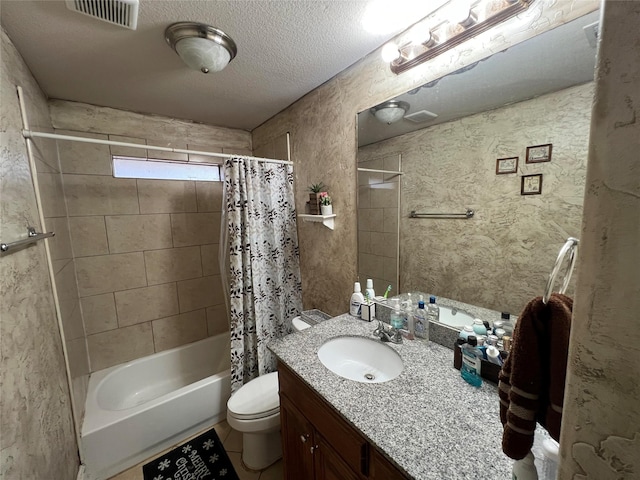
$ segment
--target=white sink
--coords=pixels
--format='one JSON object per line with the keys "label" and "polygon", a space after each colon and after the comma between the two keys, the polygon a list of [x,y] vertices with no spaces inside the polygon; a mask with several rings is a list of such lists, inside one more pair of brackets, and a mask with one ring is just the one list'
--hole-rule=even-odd
{"label": "white sink", "polygon": [[445,325],[462,328],[466,325],[472,325],[475,318],[465,312],[449,307],[439,305],[439,322]]}
{"label": "white sink", "polygon": [[402,372],[404,367],[401,357],[394,349],[378,340],[362,337],[340,336],[329,340],[320,347],[318,354],[320,361],[331,371],[344,378],[364,383],[380,383],[394,379]]}

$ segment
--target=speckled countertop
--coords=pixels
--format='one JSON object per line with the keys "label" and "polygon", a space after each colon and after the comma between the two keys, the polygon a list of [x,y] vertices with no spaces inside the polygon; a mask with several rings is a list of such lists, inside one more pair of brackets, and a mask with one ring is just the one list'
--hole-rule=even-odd
{"label": "speckled countertop", "polygon": [[486,382],[478,389],[467,384],[453,366],[453,350],[434,343],[422,340],[404,341],[402,345],[386,344],[398,352],[403,359],[404,369],[400,376],[385,383],[367,384],[344,379],[325,368],[316,355],[320,346],[332,337],[343,335],[364,336],[375,339],[372,333],[376,325],[345,314],[272,342],[269,347],[283,363],[289,367],[336,409],[341,415],[408,474],[414,478],[440,480],[485,478],[495,480],[511,478],[512,461],[501,452],[502,427],[499,418],[499,406],[496,386]]}

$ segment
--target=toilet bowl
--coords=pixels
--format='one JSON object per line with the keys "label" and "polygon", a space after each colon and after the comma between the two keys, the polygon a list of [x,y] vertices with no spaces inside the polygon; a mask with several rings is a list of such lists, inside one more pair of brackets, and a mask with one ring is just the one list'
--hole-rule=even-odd
{"label": "toilet bowl", "polygon": [[[279,389],[277,372],[272,372],[254,379],[245,384],[231,396],[227,403],[227,423],[235,430],[243,433],[243,444],[242,459],[245,466],[253,470],[261,470],[276,462],[282,455],[282,447],[280,429]],[[299,331],[310,327],[297,316],[293,321],[294,330]]]}

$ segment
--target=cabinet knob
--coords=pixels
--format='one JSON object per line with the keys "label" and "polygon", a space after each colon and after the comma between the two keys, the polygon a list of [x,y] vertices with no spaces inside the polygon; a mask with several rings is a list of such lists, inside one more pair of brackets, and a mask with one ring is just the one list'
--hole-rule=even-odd
{"label": "cabinet knob", "polygon": [[319,448],[319,446],[317,445],[313,446],[311,446],[310,449],[310,453],[313,454],[315,450]]}
{"label": "cabinet knob", "polygon": [[305,443],[310,436],[309,434],[302,434],[304,435],[300,435],[300,438],[303,443]]}

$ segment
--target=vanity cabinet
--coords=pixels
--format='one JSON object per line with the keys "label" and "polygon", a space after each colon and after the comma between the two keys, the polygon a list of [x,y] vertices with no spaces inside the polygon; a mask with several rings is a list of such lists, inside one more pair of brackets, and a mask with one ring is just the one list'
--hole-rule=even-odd
{"label": "vanity cabinet", "polygon": [[280,364],[278,368],[279,376],[281,423],[282,433],[285,480],[404,480],[408,478],[379,452],[352,426],[323,399],[286,366]]}

